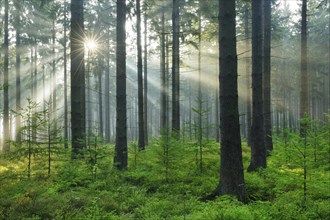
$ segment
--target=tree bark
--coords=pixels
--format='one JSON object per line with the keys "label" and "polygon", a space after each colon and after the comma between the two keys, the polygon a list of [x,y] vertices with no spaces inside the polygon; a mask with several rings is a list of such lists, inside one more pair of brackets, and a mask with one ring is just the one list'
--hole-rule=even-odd
{"label": "tree bark", "polygon": [[16,119],[16,140],[19,144],[21,141],[21,136],[20,132],[21,124],[21,116],[19,115],[21,111],[21,35],[21,21],[20,16],[21,10],[21,6],[18,0],[14,0],[14,5],[16,9],[15,19],[16,25],[16,63],[15,67],[16,71],[16,110],[17,114],[15,119]]}
{"label": "tree bark", "polygon": [[52,95],[52,114],[51,119],[54,120],[54,130],[58,129],[57,128],[56,121],[57,102],[56,97],[57,99],[57,94],[56,89],[57,91],[56,84],[57,80],[56,79],[56,59],[55,44],[56,39],[55,22],[55,17],[53,21],[52,38],[52,52],[53,56],[52,65],[52,90],[53,88]]}
{"label": "tree bark", "polygon": [[83,0],[76,0],[71,2],[71,31],[70,35],[71,47],[71,113],[72,145],[72,149],[73,153],[71,157],[76,158],[85,145],[86,122],[85,91],[85,73],[84,50],[84,25]]}
{"label": "tree bark", "polygon": [[180,54],[179,45],[180,25],[179,4],[179,0],[173,0],[172,23],[173,32],[172,41],[172,132],[173,130],[175,136],[178,138],[180,137]]}
{"label": "tree bark", "polygon": [[110,143],[110,135],[111,137],[110,126],[110,45],[109,41],[110,36],[109,31],[110,33],[110,29],[108,29],[107,38],[106,62],[105,81],[105,141],[107,144]]}
{"label": "tree bark", "polygon": [[67,148],[68,148],[68,110],[67,83],[67,5],[66,0],[64,0],[64,50],[63,54],[64,64],[64,147]]}
{"label": "tree bark", "polygon": [[148,68],[147,64],[148,66],[147,60],[148,62],[148,40],[147,36],[148,32],[147,27],[148,29],[147,22],[147,14],[148,13],[144,12],[144,29],[145,27],[144,36],[144,66],[143,64],[144,70],[144,112],[144,127],[145,141],[145,145],[148,145]]}
{"label": "tree bark", "polygon": [[138,132],[139,130],[138,146],[139,150],[144,150],[145,146],[144,121],[144,107],[143,86],[143,74],[142,55],[141,34],[141,11],[140,0],[136,0],[137,25],[137,59],[138,89]]}
{"label": "tree bark", "polygon": [[264,37],[263,48],[264,52],[263,69],[264,78],[263,80],[264,114],[264,119],[265,139],[265,147],[268,152],[272,151],[273,147],[272,138],[272,134],[271,111],[271,0],[263,0],[264,8],[264,21],[263,25]]}
{"label": "tree bark", "polygon": [[99,115],[99,135],[103,140],[103,100],[102,96],[103,96],[102,84],[103,66],[102,58],[100,55],[98,58],[98,67],[95,69],[97,69],[98,81],[98,89],[99,89],[98,93]]}
{"label": "tree bark", "polygon": [[117,14],[116,33],[117,31],[116,40],[117,45],[116,50],[116,88],[116,110],[117,114],[116,127],[116,139],[115,150],[114,165],[118,170],[122,170],[127,168],[127,161],[128,157],[127,146],[127,114],[126,87],[126,46],[125,42],[126,38],[125,28],[126,20],[126,5],[125,0],[117,0]]}
{"label": "tree bark", "polygon": [[237,77],[238,77],[237,70],[236,34],[236,24],[235,20],[236,16],[235,5],[235,1],[219,0],[219,41],[220,57],[219,61],[220,69],[220,113],[221,149],[220,178],[219,185],[217,189],[221,195],[227,194],[236,195],[240,201],[244,201],[245,196],[244,175],[243,170],[242,155],[239,119],[238,102]]}
{"label": "tree bark", "polygon": [[251,161],[247,171],[254,171],[260,168],[266,168],[266,150],[264,142],[264,122],[263,109],[262,70],[262,6],[262,2],[259,0],[252,0],[252,116],[251,139],[252,143],[251,148]]}
{"label": "tree bark", "polygon": [[10,150],[10,146],[8,142],[10,138],[9,116],[9,63],[9,23],[9,5],[8,0],[5,0],[4,4],[5,4],[4,25],[4,41],[3,45],[4,55],[4,69],[3,94],[4,107],[3,116],[3,146],[2,150],[5,152],[9,152]]}
{"label": "tree bark", "polygon": [[160,61],[161,77],[160,75],[161,83],[161,94],[160,100],[161,104],[160,109],[160,133],[161,135],[165,135],[167,130],[166,125],[167,125],[166,121],[167,121],[166,111],[167,101],[166,84],[166,62],[165,33],[165,7],[163,2],[162,1],[161,21],[161,25],[160,46]]}
{"label": "tree bark", "polygon": [[[302,9],[301,16],[302,20],[301,23],[301,75],[300,82],[301,86],[300,91],[300,119],[302,119],[307,116],[308,116],[309,113],[308,108],[308,101],[309,103],[308,96],[308,86],[307,54],[307,0],[303,0],[302,3]],[[301,135],[304,135],[306,131],[306,127],[302,122],[300,125],[300,129]]]}

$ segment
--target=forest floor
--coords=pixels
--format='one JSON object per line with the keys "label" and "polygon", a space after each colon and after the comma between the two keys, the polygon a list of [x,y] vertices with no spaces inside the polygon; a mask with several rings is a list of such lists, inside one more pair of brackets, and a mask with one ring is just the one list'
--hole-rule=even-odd
{"label": "forest floor", "polygon": [[[286,137],[274,139],[274,150],[268,158],[268,167],[257,172],[245,173],[246,188],[248,195],[248,203],[244,204],[229,196],[218,197],[211,201],[203,201],[203,197],[211,193],[216,187],[219,181],[219,143],[204,140],[203,148],[202,167],[200,167],[199,148],[195,142],[189,141],[171,141],[166,149],[160,139],[151,139],[149,145],[143,152],[137,151],[137,143],[129,143],[129,169],[120,173],[113,168],[113,146],[96,144],[87,150],[83,159],[71,160],[69,151],[62,150],[52,153],[50,175],[48,175],[48,156],[41,151],[34,151],[31,163],[31,176],[27,179],[27,171],[28,161],[24,150],[7,155],[2,155],[0,161],[0,219],[131,219],[199,219],[203,220],[222,219],[240,219],[244,220],[255,219],[330,219],[330,149],[327,136],[323,141],[313,142],[310,138],[308,148],[304,148],[303,143],[291,136],[291,140]],[[243,159],[245,171],[249,164],[250,158],[250,148],[243,142]],[[304,197],[304,169],[306,173],[306,197]]]}

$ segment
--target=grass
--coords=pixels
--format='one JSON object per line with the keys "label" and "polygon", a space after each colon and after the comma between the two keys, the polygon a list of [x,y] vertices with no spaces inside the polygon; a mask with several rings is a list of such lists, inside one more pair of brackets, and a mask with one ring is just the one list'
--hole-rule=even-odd
{"label": "grass", "polygon": [[[47,162],[45,156],[37,156],[32,160],[31,179],[26,178],[26,160],[23,158],[19,160],[14,157],[2,156],[0,164],[0,219],[149,219],[245,219],[329,219],[330,213],[330,202],[329,155],[325,154],[319,156],[317,167],[311,163],[308,169],[308,190],[306,207],[302,206],[303,188],[300,163],[286,165],[287,156],[284,152],[286,148],[282,146],[280,141],[275,143],[274,151],[268,159],[268,168],[252,173],[245,173],[246,189],[249,196],[249,202],[245,204],[240,203],[237,199],[229,196],[219,197],[212,201],[204,202],[200,199],[211,192],[217,186],[219,178],[219,144],[211,141],[204,149],[203,171],[201,173],[195,156],[196,152],[195,144],[188,141],[172,141],[169,153],[168,177],[166,176],[163,151],[160,140],[154,138],[144,152],[134,152],[134,143],[130,145],[128,170],[124,172],[118,172],[113,169],[113,146],[99,146],[97,163],[92,167],[87,158],[79,160],[71,161],[69,152],[64,151],[53,156],[51,177],[47,177]],[[243,142],[243,162],[246,170],[250,159],[250,148]],[[321,149],[329,149],[328,145]]]}

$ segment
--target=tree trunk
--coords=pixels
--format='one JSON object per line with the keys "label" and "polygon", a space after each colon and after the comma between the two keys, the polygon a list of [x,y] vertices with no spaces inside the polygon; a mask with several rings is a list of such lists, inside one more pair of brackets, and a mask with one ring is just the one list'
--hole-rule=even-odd
{"label": "tree trunk", "polygon": [[142,55],[141,34],[141,13],[140,0],[136,0],[136,4],[137,22],[137,59],[138,89],[138,132],[139,130],[138,146],[139,150],[144,150],[145,146],[144,121],[144,106],[143,100],[144,102],[143,91],[143,74]]}
{"label": "tree trunk", "polygon": [[[52,92],[52,115],[51,119],[54,120],[56,120],[57,103],[56,98],[57,97],[56,92],[57,88],[56,87],[56,81],[57,83],[56,76],[56,61],[55,44],[56,37],[55,22],[55,18],[53,21],[52,39],[52,52],[53,56],[52,67],[52,87],[53,91]],[[56,121],[54,121],[54,130],[58,129],[57,128]]]}
{"label": "tree trunk", "polygon": [[64,62],[64,147],[67,148],[68,148],[68,109],[67,90],[67,5],[66,0],[64,2],[64,52],[63,56]]}
{"label": "tree trunk", "polygon": [[166,55],[165,34],[165,7],[163,2],[162,1],[161,21],[161,25],[160,46],[160,61],[161,77],[160,75],[161,83],[161,94],[160,100],[161,104],[160,109],[160,134],[162,135],[166,135],[167,127],[166,129],[167,122],[166,124],[167,118],[166,114],[167,108],[167,101],[166,84]]}
{"label": "tree trunk", "polygon": [[273,147],[272,138],[272,134],[271,111],[271,0],[263,0],[264,8],[264,21],[263,25],[264,37],[263,47],[264,51],[263,70],[264,78],[263,82],[264,104],[264,118],[265,140],[265,147],[268,152],[272,151]]}
{"label": "tree trunk", "polygon": [[110,129],[110,45],[109,41],[110,36],[109,31],[110,33],[110,29],[108,30],[107,39],[106,62],[105,81],[105,143],[110,143],[110,138],[111,134]]}
{"label": "tree trunk", "polygon": [[[302,7],[301,18],[302,16],[301,25],[301,75],[300,82],[301,86],[300,91],[300,120],[309,115],[308,114],[308,83],[307,61],[307,0],[303,0],[302,3]],[[306,131],[305,125],[302,122],[300,125],[300,132],[303,137]]]}
{"label": "tree trunk", "polygon": [[19,115],[21,111],[21,60],[21,32],[21,21],[20,17],[21,9],[20,4],[18,0],[14,0],[14,5],[16,9],[15,19],[16,25],[16,66],[15,64],[16,72],[16,112],[18,113],[16,116],[16,123],[15,121],[16,127],[16,140],[19,144],[21,141],[21,136],[20,132],[21,124],[21,116]]}
{"label": "tree trunk", "polygon": [[8,142],[10,138],[9,117],[9,75],[9,26],[9,11],[9,5],[8,0],[5,0],[4,4],[5,4],[4,25],[4,41],[3,45],[4,57],[4,70],[3,93],[4,97],[3,102],[4,100],[3,119],[3,146],[2,150],[5,152],[9,152],[10,150],[10,146]]}
{"label": "tree trunk", "polygon": [[114,164],[117,169],[121,170],[127,168],[127,161],[128,157],[127,146],[127,112],[126,104],[127,106],[126,95],[126,43],[125,45],[126,37],[125,29],[126,19],[126,5],[125,0],[117,0],[117,6],[116,41],[117,44],[116,51],[116,99],[117,124],[116,125],[116,140],[115,149]]}
{"label": "tree trunk", "polygon": [[262,2],[259,0],[252,0],[252,116],[251,139],[252,143],[251,148],[251,161],[247,171],[254,171],[262,167],[266,168],[266,149],[264,143],[264,124],[263,109],[262,70]]}
{"label": "tree trunk", "polygon": [[203,168],[202,164],[203,146],[202,140],[203,138],[203,123],[202,119],[203,113],[203,101],[202,86],[202,82],[201,63],[201,36],[201,9],[201,0],[199,0],[198,19],[198,71],[198,100],[197,98],[198,106],[198,122],[197,124],[198,128],[197,135],[198,133],[198,138],[199,156],[200,154],[199,163],[199,167],[201,173]]}
{"label": "tree trunk", "polygon": [[179,0],[173,0],[172,23],[173,32],[172,47],[172,130],[177,138],[179,138],[180,134],[180,56],[179,45],[180,29]]}
{"label": "tree trunk", "polygon": [[220,67],[220,112],[221,148],[220,181],[217,189],[221,195],[227,194],[236,195],[240,201],[244,201],[245,195],[244,178],[242,158],[241,140],[240,136],[238,102],[237,77],[238,77],[237,70],[236,34],[236,24],[235,20],[236,16],[235,7],[235,1],[219,0],[219,40],[220,58],[219,63]]}
{"label": "tree trunk", "polygon": [[71,2],[71,31],[70,35],[71,47],[71,116],[72,138],[72,147],[73,153],[72,157],[74,158],[78,156],[80,150],[84,148],[85,144],[86,122],[85,114],[86,116],[85,101],[85,75],[84,52],[84,25],[83,6],[84,0],[76,0]]}
{"label": "tree trunk", "polygon": [[103,140],[103,101],[102,97],[103,93],[102,88],[102,76],[103,70],[102,65],[103,67],[102,57],[100,56],[99,55],[98,60],[97,74],[98,76],[98,90],[99,88],[98,95],[99,113],[99,135]]}
{"label": "tree trunk", "polygon": [[147,23],[147,15],[145,11],[144,16],[144,26],[145,30],[144,35],[144,75],[144,127],[145,141],[145,145],[148,145],[148,70],[147,66],[148,54],[148,48],[147,33],[148,35],[147,28],[148,28]]}

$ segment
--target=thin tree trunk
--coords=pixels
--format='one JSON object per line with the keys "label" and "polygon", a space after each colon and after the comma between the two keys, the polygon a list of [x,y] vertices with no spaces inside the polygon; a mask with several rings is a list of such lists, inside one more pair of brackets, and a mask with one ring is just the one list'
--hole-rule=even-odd
{"label": "thin tree trunk", "polygon": [[67,90],[67,5],[66,0],[64,0],[64,42],[64,52],[63,56],[64,62],[64,147],[67,148],[68,148],[68,109]]}
{"label": "thin tree trunk", "polygon": [[219,107],[219,85],[218,88],[216,90],[216,96],[215,94],[216,101],[215,105],[216,123],[216,129],[215,127],[216,135],[216,142],[220,142],[220,132],[219,128],[220,124],[220,119],[219,114],[220,116]]}
{"label": "thin tree trunk", "polygon": [[161,25],[160,46],[160,61],[161,77],[160,75],[161,81],[161,95],[160,100],[161,104],[160,109],[160,134],[162,135],[166,135],[166,129],[167,122],[166,124],[167,118],[166,113],[167,109],[166,108],[167,104],[167,100],[166,85],[166,58],[165,31],[165,7],[163,2],[162,1],[161,21]]}
{"label": "thin tree trunk", "polygon": [[21,141],[21,135],[20,131],[21,125],[21,118],[20,114],[21,110],[21,38],[20,33],[21,35],[21,21],[20,16],[21,10],[20,3],[16,0],[14,2],[16,10],[15,18],[16,22],[16,73],[16,112],[17,112],[15,125],[16,123],[16,140],[19,144]]}
{"label": "thin tree trunk", "polygon": [[110,138],[111,134],[110,129],[110,45],[109,41],[110,36],[109,31],[110,33],[110,29],[108,30],[107,39],[107,45],[106,62],[105,81],[105,141],[107,144],[110,143]]}
{"label": "thin tree trunk", "polygon": [[144,125],[145,141],[145,145],[148,145],[148,68],[147,64],[148,58],[148,42],[147,33],[148,35],[147,28],[148,28],[147,23],[147,15],[145,11],[144,16],[144,26],[145,30],[144,37]]}
{"label": "thin tree trunk", "polygon": [[[32,85],[33,91],[33,100],[36,104],[37,102],[37,98],[38,82],[37,75],[38,71],[37,64],[38,60],[37,53],[37,40],[35,37],[34,42],[34,52],[33,67],[32,76],[33,74],[32,80],[33,78],[33,87]],[[37,139],[37,120],[34,116],[32,122],[33,123],[32,134],[32,141],[34,141],[34,143]],[[37,111],[37,109],[34,109],[34,111]]]}
{"label": "thin tree trunk", "polygon": [[9,117],[9,64],[9,23],[9,5],[8,0],[5,0],[4,4],[5,4],[4,26],[4,42],[3,46],[4,56],[4,69],[3,76],[4,74],[3,89],[3,98],[4,103],[3,116],[3,146],[2,150],[5,152],[9,152],[10,150],[10,146],[8,142],[10,138]]}
{"label": "thin tree trunk", "polygon": [[202,141],[203,133],[203,125],[202,121],[203,111],[203,103],[202,84],[201,64],[201,33],[201,0],[199,0],[198,19],[198,136],[199,156],[199,166],[200,172],[202,172],[203,166],[202,167],[203,151],[203,145]]}
{"label": "thin tree trunk", "polygon": [[99,87],[98,85],[99,91],[98,90],[99,107],[99,135],[103,140],[103,102],[102,93],[103,95],[102,86],[102,78],[103,68],[100,68],[103,66],[101,60],[101,55],[98,59],[99,61],[98,68],[97,66],[98,83]]}
{"label": "thin tree trunk", "polygon": [[172,23],[173,32],[172,47],[172,132],[173,130],[175,136],[178,138],[180,137],[180,54],[179,45],[180,25],[179,4],[179,0],[173,0]]}
{"label": "thin tree trunk", "polygon": [[92,51],[88,50],[87,55],[87,71],[86,75],[87,77],[86,81],[87,87],[87,99],[86,103],[87,119],[86,117],[87,123],[87,141],[88,145],[90,144],[91,134],[92,136],[93,122],[93,114],[92,109],[91,90],[92,90],[91,81],[92,74],[91,67],[91,52]]}
{"label": "thin tree trunk", "polygon": [[[56,85],[57,80],[56,79],[56,59],[55,46],[56,40],[55,23],[55,18],[53,21],[52,39],[52,52],[53,56],[52,67],[52,90],[53,88],[52,95],[52,115],[51,119],[54,120],[56,120],[57,103],[56,98],[57,98],[56,91],[57,90]],[[54,130],[58,129],[57,128],[56,121],[54,121]]]}
{"label": "thin tree trunk", "polygon": [[[302,10],[301,15],[302,19],[301,24],[301,75],[300,82],[301,86],[300,91],[300,119],[302,119],[307,116],[308,116],[308,101],[309,103],[308,96],[308,86],[307,54],[307,0],[303,0],[302,3]],[[302,122],[300,125],[300,132],[303,137],[306,131],[306,127]]]}
{"label": "thin tree trunk", "polygon": [[143,87],[143,75],[142,56],[141,35],[141,11],[140,0],[136,0],[136,4],[137,22],[137,59],[138,89],[138,132],[139,130],[138,146],[139,150],[144,150],[145,146],[145,140],[144,127],[145,129],[144,122],[144,106]]}
{"label": "thin tree trunk", "polygon": [[271,111],[271,0],[264,0],[264,25],[263,23],[264,31],[264,42],[263,47],[264,51],[263,70],[264,77],[263,81],[264,113],[264,119],[265,139],[265,147],[268,152],[272,151],[273,147],[272,138],[272,134]]}

